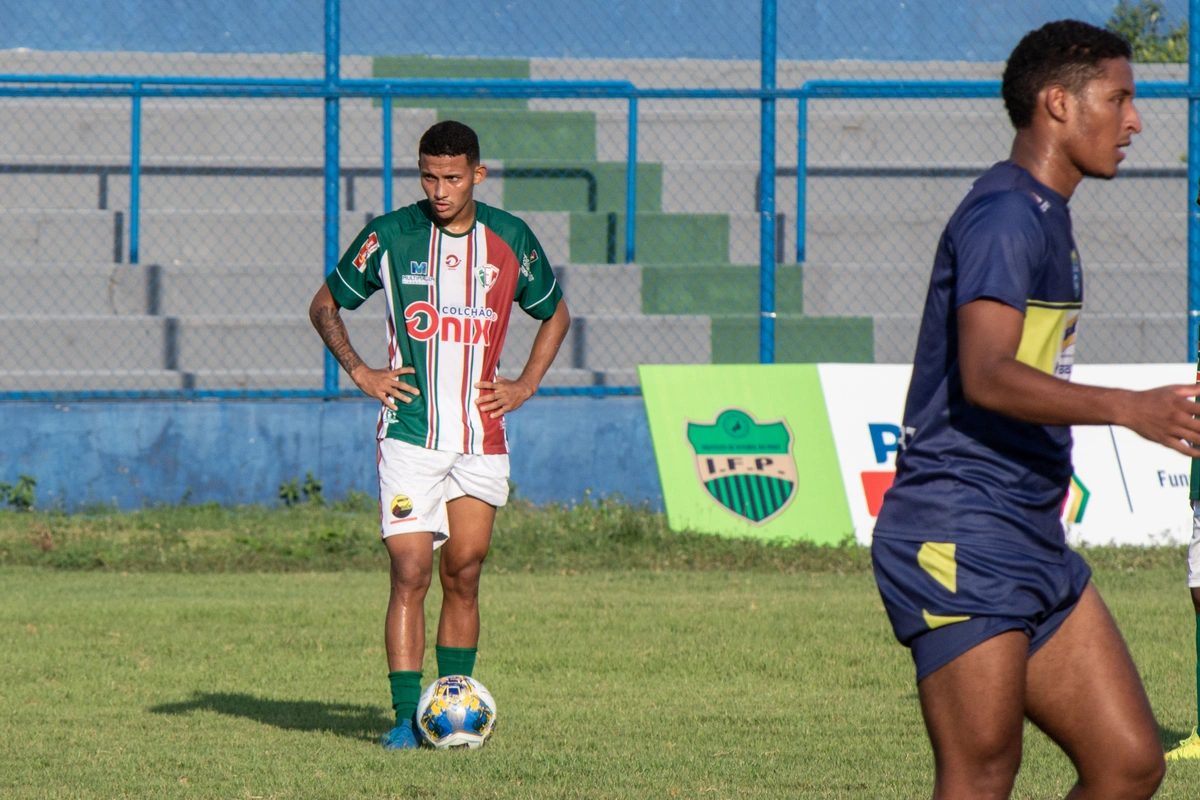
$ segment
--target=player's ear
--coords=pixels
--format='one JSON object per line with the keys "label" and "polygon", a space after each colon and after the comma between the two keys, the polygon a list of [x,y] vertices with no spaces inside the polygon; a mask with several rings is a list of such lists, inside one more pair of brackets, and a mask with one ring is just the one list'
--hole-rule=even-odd
{"label": "player's ear", "polygon": [[1044,108],[1051,119],[1060,123],[1066,122],[1070,112],[1070,107],[1075,98],[1064,86],[1057,84],[1051,84],[1043,89],[1038,96],[1039,104]]}
{"label": "player's ear", "polygon": [[473,172],[473,185],[477,185],[485,179],[487,174],[487,168],[484,164],[480,163],[475,165]]}

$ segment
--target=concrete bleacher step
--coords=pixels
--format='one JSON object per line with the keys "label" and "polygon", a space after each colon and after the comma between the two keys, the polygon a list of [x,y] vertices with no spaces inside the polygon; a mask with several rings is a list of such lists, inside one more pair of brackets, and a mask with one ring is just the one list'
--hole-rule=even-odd
{"label": "concrete bleacher step", "polygon": [[[623,212],[626,208],[626,188],[627,166],[623,161],[595,161],[553,160],[544,158],[536,161],[507,159],[503,163],[503,208],[519,215],[527,211],[607,212]],[[637,169],[637,209],[642,212],[661,212],[663,201],[663,170],[661,164],[639,163]]]}
{"label": "concrete bleacher step", "polygon": [[19,264],[74,263],[87,262],[96,263],[113,262],[123,234],[122,221],[123,217],[111,211],[78,211],[64,212],[44,210],[6,210],[0,210],[0,264]]}
{"label": "concrete bleacher step", "polygon": [[[261,316],[306,314],[312,298],[325,280],[320,266],[255,264],[220,265],[27,264],[0,265],[0,315],[149,316]],[[641,310],[642,272],[638,265],[566,265],[554,268],[574,314],[636,314]],[[378,293],[358,310],[345,313],[347,320],[361,317],[384,318],[383,293]]]}
{"label": "concrete bleacher step", "polygon": [[[756,314],[760,311],[760,267],[756,265],[673,264],[669,265],[653,264],[641,268],[642,312],[648,314],[694,314],[717,315]],[[797,265],[776,265],[775,310],[780,313],[803,314],[803,269]]]}
{"label": "concrete bleacher step", "polygon": [[186,388],[184,377],[177,371],[168,370],[32,369],[28,370],[10,369],[0,369],[0,391],[11,392],[109,391],[165,391]]}
{"label": "concrete bleacher step", "polygon": [[[247,163],[283,166],[323,163],[324,104],[318,100],[277,99],[147,98],[142,103],[142,153],[146,164],[185,157],[192,163]],[[37,98],[33,99],[0,99],[0,161],[14,161],[128,164],[130,151],[130,107],[128,99],[73,100]],[[382,116],[369,100],[345,101],[341,101],[341,155],[343,164],[379,164],[382,134]],[[416,142],[424,131],[438,119],[432,108],[393,109],[393,140],[398,154],[415,159]]]}
{"label": "concrete bleacher step", "polygon": [[[1170,363],[1188,360],[1186,313],[1123,313],[1089,312],[1086,307],[1080,322],[1076,348],[1076,363]],[[921,317],[914,315],[878,315],[873,318],[876,334],[875,363],[911,363],[915,350]]]}
{"label": "concrete bleacher step", "polygon": [[45,314],[41,315],[0,315],[0,340],[7,343],[0,351],[0,371],[59,370],[97,370],[102,371],[159,370],[164,368],[164,354],[166,343],[166,321],[160,317]]}
{"label": "concrete bleacher step", "polygon": [[102,315],[143,315],[152,313],[153,291],[146,266],[106,263],[99,264],[51,263],[26,262],[19,264],[0,264],[0,315],[34,315],[38,314],[95,316]]}
{"label": "concrete bleacher step", "polygon": [[[728,263],[730,256],[730,229],[728,217],[724,215],[676,214],[637,214],[635,237],[637,262],[642,264],[661,263]],[[570,262],[575,263],[615,263],[624,259],[625,245],[625,214],[581,214],[571,214],[571,233]]]}
{"label": "concrete bleacher step", "polygon": [[[824,264],[809,262],[803,269],[803,306],[805,313],[815,315],[873,315],[885,309],[891,314],[920,316],[924,306],[932,264]],[[1182,313],[1186,306],[1187,268],[1184,262],[1155,264],[1084,264],[1085,320],[1094,312],[1137,314]]]}
{"label": "concrete bleacher step", "polygon": [[[777,363],[807,363],[824,362],[869,363],[874,359],[876,333],[870,317],[811,317],[781,314],[775,318],[775,359]],[[761,319],[759,314],[712,316],[712,363],[758,363]]]}

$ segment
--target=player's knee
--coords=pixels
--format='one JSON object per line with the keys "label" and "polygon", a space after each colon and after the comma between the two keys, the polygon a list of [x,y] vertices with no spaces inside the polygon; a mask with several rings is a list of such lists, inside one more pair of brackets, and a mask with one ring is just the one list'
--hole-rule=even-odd
{"label": "player's knee", "polygon": [[400,559],[393,559],[390,570],[392,591],[404,594],[413,594],[418,593],[422,595],[428,590],[431,582],[431,571],[428,565]]}
{"label": "player's knee", "polygon": [[1159,787],[1165,775],[1166,767],[1161,746],[1155,736],[1142,736],[1103,760],[1091,774],[1081,773],[1081,783],[1107,793],[1096,796],[1124,800],[1142,800],[1152,797]]}
{"label": "player's knee", "polygon": [[1007,800],[1011,795],[1019,765],[1019,757],[1015,764],[1008,758],[982,762],[977,762],[966,769],[958,770],[946,770],[938,775],[936,797],[969,797],[975,800]]}
{"label": "player's knee", "polygon": [[1190,591],[1194,609],[1197,616],[1200,616],[1200,587],[1192,587]]}
{"label": "player's knee", "polygon": [[979,798],[983,800],[994,798],[1008,798],[1012,790],[1021,760],[1021,746],[1019,738],[1014,741],[1011,736],[993,731],[980,733],[974,737],[968,752],[964,750],[957,751],[953,756],[944,753],[937,760],[938,784],[942,789],[941,796]]}
{"label": "player's knee", "polygon": [[460,596],[473,598],[477,596],[482,568],[483,559],[471,559],[447,568],[443,573],[443,590]]}

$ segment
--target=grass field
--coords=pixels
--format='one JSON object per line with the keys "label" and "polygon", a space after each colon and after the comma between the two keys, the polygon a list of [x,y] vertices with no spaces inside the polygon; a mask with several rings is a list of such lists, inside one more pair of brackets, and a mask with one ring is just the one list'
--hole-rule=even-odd
{"label": "grass field", "polygon": [[[618,566],[571,570],[516,547],[489,569],[483,587],[484,636],[476,674],[497,696],[501,724],[490,746],[479,752],[384,753],[374,741],[391,723],[380,630],[388,582],[383,570],[185,573],[163,555],[167,571],[0,566],[0,797],[674,798],[927,798],[932,774],[907,654],[895,643],[857,547],[801,556],[781,548],[763,555],[746,543],[737,570],[720,566],[731,551],[682,539],[658,541],[660,565]],[[1194,725],[1193,621],[1178,552],[1088,551],[1102,565],[1096,579],[1128,637],[1159,717],[1166,743]],[[11,563],[19,545],[44,555],[41,536],[102,540],[111,557],[150,516],[105,514],[89,516],[0,515],[0,550]],[[260,513],[265,536],[306,540],[305,518],[320,532],[336,512],[209,511],[160,510],[157,525],[201,513],[224,521],[230,542]],[[1071,767],[1036,730],[1030,729],[1017,798],[1060,798],[1071,784]],[[1160,798],[1195,798],[1200,764],[1172,765]],[[612,529],[593,525],[594,548],[610,548]],[[563,513],[582,530],[600,517],[577,510]],[[645,515],[642,538],[651,537],[655,515]],[[219,550],[220,532],[208,531],[209,550]],[[610,518],[614,531],[634,517]],[[527,522],[553,517],[529,511]],[[206,538],[184,530],[181,541]]]}

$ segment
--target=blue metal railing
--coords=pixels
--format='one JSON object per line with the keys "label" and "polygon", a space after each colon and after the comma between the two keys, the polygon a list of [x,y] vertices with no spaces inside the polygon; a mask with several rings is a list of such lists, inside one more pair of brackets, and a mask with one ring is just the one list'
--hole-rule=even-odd
{"label": "blue metal railing", "polygon": [[[325,73],[322,79],[189,77],[108,75],[50,75],[0,74],[0,97],[113,97],[131,100],[129,251],[131,264],[138,262],[141,161],[141,100],[148,97],[301,98],[323,99],[325,106],[325,274],[335,268],[338,255],[339,101],[345,98],[381,99],[384,137],[381,169],[385,210],[393,206],[392,106],[394,98],[553,98],[626,100],[629,108],[626,183],[625,262],[636,259],[638,104],[639,99],[758,100],[762,108],[762,151],[757,203],[760,214],[760,362],[771,363],[775,358],[775,113],[779,100],[798,102],[796,262],[806,261],[807,154],[809,102],[830,99],[920,99],[999,98],[1000,86],[998,81],[811,81],[798,88],[778,89],[775,83],[776,0],[762,0],[762,81],[759,89],[642,89],[626,81],[441,80],[437,79],[342,79],[339,73],[340,0],[325,0]],[[1200,215],[1192,196],[1200,181],[1200,0],[1189,0],[1189,81],[1139,83],[1139,97],[1189,101],[1188,163],[1188,354],[1197,353],[1197,325],[1200,321]],[[309,390],[237,390],[0,392],[0,399],[141,399],[190,397],[213,398],[298,398],[359,396],[357,392],[339,390],[336,360],[326,351],[324,388]],[[539,394],[596,396],[638,394],[638,387],[546,387]]]}

